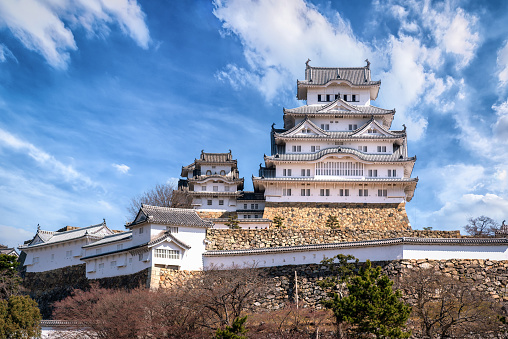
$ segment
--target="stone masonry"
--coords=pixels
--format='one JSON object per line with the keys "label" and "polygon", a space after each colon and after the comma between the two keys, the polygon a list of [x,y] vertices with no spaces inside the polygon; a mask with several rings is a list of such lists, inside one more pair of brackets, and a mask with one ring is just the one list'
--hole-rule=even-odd
{"label": "stone masonry", "polygon": [[368,229],[372,229],[384,231],[393,230],[406,230],[411,228],[406,212],[404,203],[398,204],[379,204],[337,203],[318,203],[286,202],[280,203],[266,202],[263,218],[272,220],[277,216],[285,218],[283,224],[289,228],[325,228],[328,215],[338,216],[340,228]]}
{"label": "stone masonry", "polygon": [[460,231],[444,231],[402,230],[398,231],[394,230],[388,231],[370,230],[348,229],[308,228],[303,229],[289,228],[284,229],[270,228],[271,229],[253,230],[208,229],[206,237],[208,242],[207,250],[225,250],[290,246],[344,242],[385,239],[403,237],[440,238],[461,238]]}

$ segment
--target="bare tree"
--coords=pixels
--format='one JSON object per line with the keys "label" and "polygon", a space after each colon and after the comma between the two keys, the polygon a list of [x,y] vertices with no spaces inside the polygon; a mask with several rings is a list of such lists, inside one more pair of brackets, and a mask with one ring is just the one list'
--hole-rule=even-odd
{"label": "bare tree", "polygon": [[408,301],[412,306],[412,313],[411,322],[414,328],[414,334],[427,338],[436,338],[463,337],[467,335],[480,335],[490,332],[496,332],[500,330],[500,323],[497,310],[501,310],[493,301],[489,300],[487,295],[477,290],[475,284],[447,276],[431,268],[425,269],[413,269],[405,272],[399,281],[399,285]]}
{"label": "bare tree", "polygon": [[468,224],[464,226],[465,231],[469,234],[473,236],[490,236],[495,235],[495,233],[500,227],[498,223],[494,220],[489,217],[483,215],[475,218],[468,218]]}
{"label": "bare tree", "polygon": [[191,206],[192,199],[188,192],[179,190],[170,184],[158,184],[151,189],[136,197],[132,198],[127,210],[129,214],[129,218],[134,219],[142,204],[145,204],[163,207],[190,208]]}

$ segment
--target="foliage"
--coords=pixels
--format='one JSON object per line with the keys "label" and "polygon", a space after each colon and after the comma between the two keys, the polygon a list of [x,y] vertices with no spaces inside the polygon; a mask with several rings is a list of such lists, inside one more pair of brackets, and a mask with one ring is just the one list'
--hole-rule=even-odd
{"label": "foliage", "polygon": [[19,294],[21,291],[21,279],[16,269],[19,264],[16,256],[10,255],[0,254],[0,299],[7,300],[10,296]]}
{"label": "foliage", "polygon": [[127,209],[131,220],[135,218],[142,204],[146,204],[155,206],[166,207],[186,208],[190,208],[192,199],[187,192],[178,190],[173,185],[167,184],[159,184],[140,195],[131,199],[131,201]]}
{"label": "foliage", "polygon": [[434,228],[432,227],[423,227],[423,230],[428,231],[430,231]]}
{"label": "foliage", "polygon": [[444,275],[431,268],[425,269],[415,269],[405,272],[400,280],[399,285],[403,290],[406,296],[413,306],[413,313],[412,320],[416,324],[415,333],[431,338],[438,337],[462,337],[466,335],[481,336],[487,331],[499,331],[502,324],[498,321],[498,311],[502,308],[496,307],[493,302],[488,300],[485,294],[478,291],[478,286],[471,282],[452,278]]}
{"label": "foliage", "polygon": [[327,221],[326,222],[326,226],[332,229],[336,229],[340,227],[339,225],[339,221],[337,216],[328,215]]}
{"label": "foliage", "polygon": [[470,235],[475,236],[491,236],[495,235],[495,233],[500,227],[498,223],[494,220],[489,217],[483,215],[475,218],[468,218],[468,224],[464,226],[464,230]]}
{"label": "foliage", "polygon": [[229,214],[228,220],[229,221],[225,222],[226,227],[227,226],[231,229],[240,229],[239,224],[239,222],[236,214],[231,214],[230,216]]}
{"label": "foliage", "polygon": [[226,326],[225,329],[218,328],[215,334],[215,339],[246,339],[246,336],[243,336],[248,330],[243,326],[247,319],[247,316],[239,318],[235,318],[231,326]]}
{"label": "foliage", "polygon": [[341,283],[345,281],[354,274],[357,267],[358,267],[359,263],[358,259],[351,255],[338,254],[337,256],[331,258],[325,259],[321,261],[321,265],[325,266],[330,271],[330,275],[319,281],[317,283],[320,287],[325,288],[330,288],[335,287]]}
{"label": "foliage", "polygon": [[282,217],[281,217],[277,215],[277,216],[274,217],[273,221],[273,225],[278,228],[284,228],[283,221],[286,219]]}
{"label": "foliage", "polygon": [[339,298],[339,294],[335,293],[333,298],[322,302],[326,307],[332,309],[335,317],[338,324],[345,322],[351,325],[350,332],[359,337],[366,336],[373,334],[377,338],[409,338],[410,332],[403,331],[410,314],[411,308],[407,306],[400,300],[401,296],[401,291],[394,291],[392,287],[393,283],[386,275],[381,274],[381,267],[371,268],[371,264],[368,260],[360,270],[358,274],[350,278],[347,286],[349,294],[343,298]]}
{"label": "foliage", "polygon": [[41,315],[36,302],[28,296],[19,296],[13,295],[7,300],[0,300],[0,338],[11,338],[15,339],[22,338],[30,338],[40,336],[41,332],[40,325]]}

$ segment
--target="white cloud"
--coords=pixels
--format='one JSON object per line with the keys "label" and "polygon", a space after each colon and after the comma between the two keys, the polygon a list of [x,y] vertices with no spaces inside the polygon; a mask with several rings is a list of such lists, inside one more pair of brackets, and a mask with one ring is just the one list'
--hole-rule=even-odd
{"label": "white cloud", "polygon": [[90,187],[95,187],[96,185],[89,177],[79,172],[71,166],[63,163],[58,160],[53,156],[49,154],[30,143],[20,139],[17,137],[2,129],[0,129],[0,147],[8,148],[30,157],[38,164],[49,170],[64,180],[74,185]]}
{"label": "white cloud", "polygon": [[16,250],[19,254],[19,250],[17,250],[17,246],[22,245],[24,241],[32,239],[34,235],[34,233],[21,228],[14,227],[5,225],[0,225],[0,234],[2,234],[0,240],[0,244],[6,245],[10,247],[16,247]]}
{"label": "white cloud", "polygon": [[125,33],[129,35],[141,48],[147,48],[150,40],[148,29],[144,21],[144,15],[136,1],[130,0],[81,0],[76,2],[56,0],[43,1],[39,0],[20,0],[18,1],[0,1],[0,26],[8,27],[15,37],[20,40],[25,47],[41,54],[52,67],[63,69],[67,68],[71,51],[78,50],[71,28],[65,25],[67,21],[72,25],[83,27],[91,34],[97,31],[100,36],[108,33],[107,24],[117,23]]}
{"label": "white cloud", "polygon": [[1,43],[0,44],[0,62],[6,62],[8,58],[10,58],[17,62],[18,62],[14,55],[13,54],[8,47]]}
{"label": "white cloud", "polygon": [[291,0],[271,1],[267,0],[251,1],[234,0],[225,2],[218,0],[214,2],[214,14],[223,24],[223,37],[232,34],[239,38],[244,48],[244,54],[248,69],[231,64],[217,74],[218,78],[229,81],[233,86],[250,86],[257,87],[269,102],[282,92],[292,92],[295,79],[302,78],[305,59],[310,58],[313,65],[334,66],[338,64],[344,66],[357,66],[371,54],[369,48],[355,37],[349,25],[339,14],[335,13],[335,22],[331,22],[315,8],[301,0]]}
{"label": "white cloud", "polygon": [[506,40],[503,47],[498,50],[497,57],[497,65],[499,69],[498,78],[501,86],[505,86],[508,81],[508,40]]}
{"label": "white cloud", "polygon": [[130,169],[130,167],[124,164],[112,164],[113,167],[119,172],[123,174],[127,174]]}

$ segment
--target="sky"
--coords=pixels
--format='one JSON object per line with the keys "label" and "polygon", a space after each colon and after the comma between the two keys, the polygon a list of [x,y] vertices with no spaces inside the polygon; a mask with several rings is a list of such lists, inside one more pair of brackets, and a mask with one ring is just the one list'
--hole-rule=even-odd
{"label": "sky", "polygon": [[0,243],[15,247],[34,236],[38,224],[44,230],[56,230],[67,225],[82,227],[106,221],[109,228],[122,230],[129,217],[126,209],[131,199],[160,183],[176,183],[182,167],[191,163],[202,152],[232,152],[249,191],[263,157],[270,152],[270,125],[282,128],[282,107],[291,108],[306,104],[296,100],[296,80],[304,78],[305,62],[309,57],[311,66],[359,67],[370,61],[373,80],[382,80],[378,99],[371,104],[396,111],[392,129],[407,127],[409,154],[418,156],[412,176],[420,178],[413,200],[405,206],[413,228],[462,229],[468,218],[486,215],[501,223],[508,215],[508,3],[504,1],[444,1],[380,0],[366,1],[262,0],[168,1],[150,0],[0,0]]}

